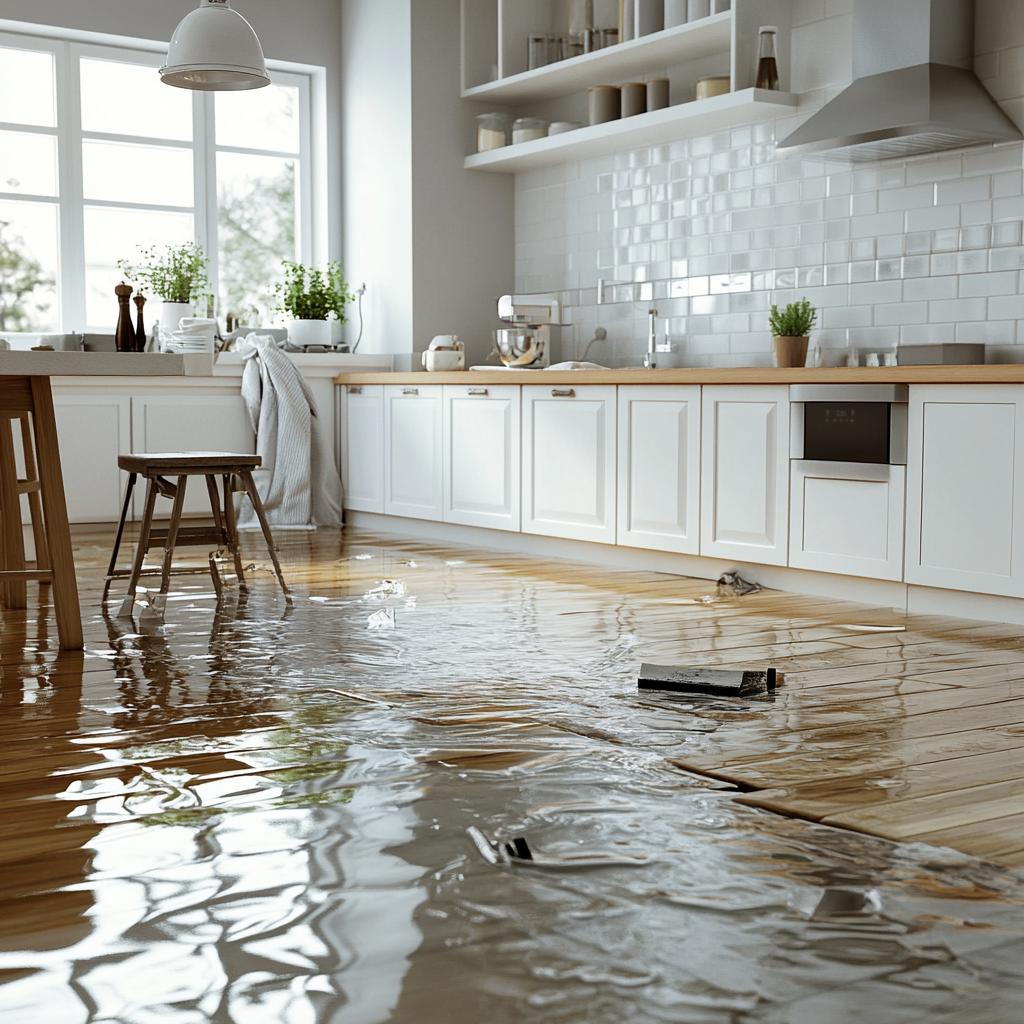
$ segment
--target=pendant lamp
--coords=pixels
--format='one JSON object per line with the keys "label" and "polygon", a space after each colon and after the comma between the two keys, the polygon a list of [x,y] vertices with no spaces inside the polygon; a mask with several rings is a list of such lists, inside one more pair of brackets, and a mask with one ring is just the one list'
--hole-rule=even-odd
{"label": "pendant lamp", "polygon": [[233,91],[257,89],[270,84],[261,45],[253,29],[243,16],[231,8],[229,0],[201,0],[200,8],[190,12],[178,25],[170,41],[166,66],[160,69],[161,80],[166,84],[181,88],[206,91]]}

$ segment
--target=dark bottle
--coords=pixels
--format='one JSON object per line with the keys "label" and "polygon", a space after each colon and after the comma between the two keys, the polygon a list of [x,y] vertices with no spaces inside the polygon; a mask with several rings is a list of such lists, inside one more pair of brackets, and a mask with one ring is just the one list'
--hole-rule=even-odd
{"label": "dark bottle", "polygon": [[145,352],[147,342],[146,333],[144,322],[143,309],[147,299],[139,292],[133,300],[137,310],[137,321],[135,329],[134,346],[134,351],[139,352]]}
{"label": "dark bottle", "polygon": [[115,289],[119,304],[119,316],[115,336],[116,348],[118,352],[134,352],[135,334],[132,322],[129,299],[133,292],[133,288],[122,281]]}
{"label": "dark bottle", "polygon": [[756,88],[775,91],[779,91],[779,82],[777,60],[776,42],[778,30],[776,26],[762,26],[759,30],[760,45],[758,70],[756,82]]}

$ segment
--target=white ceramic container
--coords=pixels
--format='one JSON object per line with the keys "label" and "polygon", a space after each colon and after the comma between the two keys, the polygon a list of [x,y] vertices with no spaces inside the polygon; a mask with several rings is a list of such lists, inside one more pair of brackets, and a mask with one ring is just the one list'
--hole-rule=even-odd
{"label": "white ceramic container", "polygon": [[294,320],[286,323],[289,342],[296,347],[321,346],[329,348],[332,343],[332,333],[331,322],[327,320]]}

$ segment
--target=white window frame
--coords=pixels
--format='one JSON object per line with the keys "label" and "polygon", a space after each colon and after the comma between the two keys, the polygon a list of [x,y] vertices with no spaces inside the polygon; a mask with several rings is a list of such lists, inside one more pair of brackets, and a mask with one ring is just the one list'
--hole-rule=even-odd
{"label": "white window frame", "polygon": [[[60,314],[57,331],[86,331],[86,294],[82,144],[84,136],[193,150],[194,208],[185,208],[88,200],[88,205],[139,208],[193,213],[195,238],[210,258],[210,286],[216,295],[219,269],[216,158],[218,151],[251,153],[255,155],[296,156],[258,148],[217,146],[215,136],[215,94],[193,91],[193,138],[191,142],[126,135],[82,132],[78,60],[85,56],[160,68],[166,56],[167,43],[128,39],[80,31],[56,29],[0,19],[0,46],[50,52],[55,58],[57,129],[0,122],[0,130],[56,136],[58,151],[58,198],[0,191],[0,201],[35,202],[58,206],[58,242],[57,291]],[[303,263],[321,263],[327,258],[326,71],[322,67],[270,60],[266,63],[273,82],[298,87],[300,100],[300,173],[297,182],[296,258]]]}

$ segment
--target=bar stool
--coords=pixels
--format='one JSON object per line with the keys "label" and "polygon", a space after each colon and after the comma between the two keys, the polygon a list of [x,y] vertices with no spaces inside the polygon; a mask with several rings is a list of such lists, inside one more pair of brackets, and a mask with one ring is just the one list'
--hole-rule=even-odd
{"label": "bar stool", "polygon": [[[143,575],[161,575],[160,593],[149,600],[152,610],[161,616],[165,610],[171,575],[193,574],[194,568],[172,568],[173,553],[177,546],[214,544],[219,551],[225,549],[232,555],[240,590],[247,590],[239,547],[233,499],[234,492],[247,494],[252,502],[265,539],[278,580],[287,599],[291,600],[282,572],[260,497],[251,473],[262,464],[261,456],[216,452],[189,452],[183,453],[135,454],[118,457],[119,468],[129,473],[125,499],[106,579],[105,597],[111,580],[129,577],[128,590],[117,617],[131,617],[134,605],[136,585]],[[116,563],[134,488],[139,475],[147,480],[145,506],[137,549],[131,570],[116,570]],[[181,520],[187,483],[189,476],[205,476],[214,522],[213,526],[181,527]],[[157,494],[170,498],[173,502],[170,522],[167,529],[152,529]],[[144,568],[145,558],[150,549],[159,547],[164,549],[162,568]],[[216,552],[210,552],[209,566],[218,602],[222,595],[222,585],[215,558]],[[217,483],[218,476],[222,479],[224,502],[222,510]]]}
{"label": "bar stool", "polygon": [[[68,519],[61,472],[53,403],[47,376],[1,375],[0,380],[0,581],[7,608],[24,608],[27,602],[26,581],[52,584],[54,610],[61,650],[82,649],[83,633]],[[36,570],[27,569],[22,525],[20,495],[27,494],[36,551]],[[12,424],[15,419],[19,420],[26,471],[25,478],[18,478]]]}

